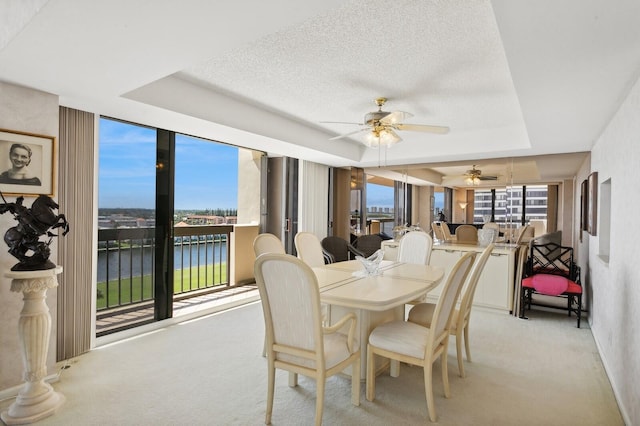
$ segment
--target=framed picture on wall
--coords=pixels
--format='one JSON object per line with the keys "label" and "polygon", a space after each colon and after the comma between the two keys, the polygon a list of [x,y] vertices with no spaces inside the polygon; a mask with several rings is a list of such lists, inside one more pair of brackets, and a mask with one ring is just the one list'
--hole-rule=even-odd
{"label": "framed picture on wall", "polygon": [[54,196],[54,159],[55,137],[8,130],[0,129],[0,191],[6,195],[15,195],[36,196],[40,194]]}
{"label": "framed picture on wall", "polygon": [[581,232],[584,231],[588,231],[588,211],[589,207],[588,203],[589,203],[588,185],[588,181],[586,178],[581,185],[580,210],[580,228]]}
{"label": "framed picture on wall", "polygon": [[597,172],[594,172],[589,175],[588,180],[588,217],[587,230],[589,234],[593,236],[597,235],[597,196],[598,174]]}

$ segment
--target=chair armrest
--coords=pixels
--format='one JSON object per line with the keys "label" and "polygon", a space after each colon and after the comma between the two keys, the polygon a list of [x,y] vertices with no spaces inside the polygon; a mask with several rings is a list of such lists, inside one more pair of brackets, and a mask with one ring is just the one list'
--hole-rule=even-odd
{"label": "chair armrest", "polygon": [[573,262],[571,270],[570,279],[576,283],[576,284],[581,285],[581,267],[574,263]]}
{"label": "chair armrest", "polygon": [[361,251],[357,249],[352,245],[349,242],[347,245],[349,252],[350,252],[354,255],[354,259],[356,255],[357,256],[366,257],[364,253]]}
{"label": "chair armrest", "polygon": [[325,263],[326,264],[328,264],[335,263],[335,258],[333,255],[323,248],[322,250]]}
{"label": "chair armrest", "polygon": [[340,329],[349,321],[351,321],[348,333],[348,337],[347,341],[349,352],[353,353],[355,330],[356,332],[357,318],[354,313],[350,313],[346,315],[333,325],[329,327],[323,327],[323,334],[329,334],[337,332]]}

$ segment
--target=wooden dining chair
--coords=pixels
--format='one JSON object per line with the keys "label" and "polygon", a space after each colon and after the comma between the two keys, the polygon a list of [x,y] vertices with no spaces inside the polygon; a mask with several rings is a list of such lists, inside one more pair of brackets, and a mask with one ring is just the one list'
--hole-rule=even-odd
{"label": "wooden dining chair", "polygon": [[454,242],[458,239],[457,238],[456,236],[451,234],[448,224],[446,222],[436,221],[434,222],[433,222],[432,226],[435,225],[435,227],[439,229],[439,233],[442,235],[443,241],[448,242]]}
{"label": "wooden dining chair", "polygon": [[441,228],[441,224],[438,222],[434,221],[431,225],[432,230],[433,234],[433,239],[436,240],[443,242],[445,241],[445,238]]}
{"label": "wooden dining chair", "polygon": [[522,225],[518,230],[515,238],[513,244],[527,244],[534,238],[534,234],[535,230],[532,226],[528,225]]}
{"label": "wooden dining chair", "polygon": [[321,240],[321,246],[325,253],[331,256],[331,263],[351,260],[355,259],[355,256],[360,256],[365,257],[363,253],[359,251],[344,239],[336,236],[327,236]]}
{"label": "wooden dining chair", "polygon": [[322,247],[320,241],[316,235],[310,232],[298,232],[294,238],[294,242],[298,257],[311,267],[323,266],[326,262]]}
{"label": "wooden dining chair", "polygon": [[437,419],[433,391],[432,376],[433,364],[439,357],[441,361],[442,377],[445,396],[450,397],[447,367],[447,353],[453,309],[476,255],[476,252],[467,252],[454,265],[436,305],[432,320],[432,327],[428,328],[409,321],[396,321],[388,322],[378,326],[370,333],[367,348],[366,387],[366,398],[370,401],[375,400],[375,355],[423,367],[426,399],[429,417],[434,423]]}
{"label": "wooden dining chair", "polygon": [[[463,363],[462,344],[464,338],[466,357],[468,362],[471,362],[471,356],[469,338],[469,325],[474,295],[482,272],[496,244],[490,243],[484,250],[475,263],[466,281],[458,309],[454,310],[450,332],[451,334],[456,336],[456,340],[457,358],[460,377],[465,377],[465,372]],[[418,304],[411,308],[408,315],[408,321],[430,328],[435,310],[436,304],[426,302]]]}
{"label": "wooden dining chair", "polygon": [[[257,235],[253,242],[253,247],[256,258],[263,254],[269,253],[282,254],[287,254],[281,240],[275,235],[270,233],[263,233],[258,235]],[[265,334],[262,356],[265,357],[266,355],[266,351],[267,343]]]}
{"label": "wooden dining chair", "polygon": [[[316,380],[316,398],[315,425],[321,425],[323,412],[326,379],[351,367],[352,403],[356,406],[360,404],[360,349],[355,335],[357,322],[356,315],[350,312],[330,327],[322,327],[320,296],[316,275],[304,261],[290,255],[276,254],[263,254],[255,262],[254,271],[262,305],[267,337],[268,387],[265,424],[270,424],[273,411],[276,369],[281,369],[289,372],[289,387],[297,386],[297,375],[301,374]],[[346,335],[341,330],[348,330]]]}
{"label": "wooden dining chair", "polygon": [[267,253],[274,253],[285,254],[285,250],[281,240],[273,234],[269,233],[264,233],[257,235],[253,242],[253,247],[255,256],[257,257],[262,254]]}
{"label": "wooden dining chair", "polygon": [[432,238],[427,233],[419,231],[412,231],[405,234],[400,240],[399,244],[397,261],[405,263],[420,264],[429,264],[432,250],[433,242]]}
{"label": "wooden dining chair", "polygon": [[364,257],[368,257],[380,249],[383,240],[380,236],[376,234],[370,235],[364,235],[360,236],[354,241],[353,246],[359,251],[363,253]]}
{"label": "wooden dining chair", "polygon": [[456,228],[456,240],[458,243],[469,244],[474,244],[478,242],[478,231],[476,227],[472,225],[461,225]]}

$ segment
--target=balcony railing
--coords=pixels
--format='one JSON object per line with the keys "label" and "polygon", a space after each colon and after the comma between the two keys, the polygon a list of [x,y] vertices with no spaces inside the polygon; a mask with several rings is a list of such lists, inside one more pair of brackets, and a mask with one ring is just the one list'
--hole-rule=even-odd
{"label": "balcony railing", "polygon": [[[98,231],[98,247],[97,310],[103,312],[140,304],[147,305],[154,300],[154,266],[155,241],[153,228],[123,228],[119,229],[102,229]],[[233,226],[225,225],[195,226],[174,228],[174,300],[180,299],[229,287],[230,234],[233,230]]]}

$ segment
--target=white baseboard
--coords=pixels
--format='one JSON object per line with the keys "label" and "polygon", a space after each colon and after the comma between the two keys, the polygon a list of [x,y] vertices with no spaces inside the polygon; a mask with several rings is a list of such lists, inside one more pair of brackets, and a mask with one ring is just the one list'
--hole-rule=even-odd
{"label": "white baseboard", "polygon": [[[18,394],[25,384],[23,382],[22,384],[1,390],[0,391],[0,402],[2,402],[11,399],[16,398]],[[61,374],[57,373],[55,374],[51,374],[45,377],[45,381],[50,384],[58,381]]]}
{"label": "white baseboard", "polygon": [[612,376],[607,359],[604,357],[602,349],[596,334],[593,333],[593,329],[591,329],[594,340],[602,363],[604,367],[605,372],[608,379],[622,417],[625,425],[630,425],[632,424],[628,415],[626,408],[622,402],[614,382],[612,380]]}

